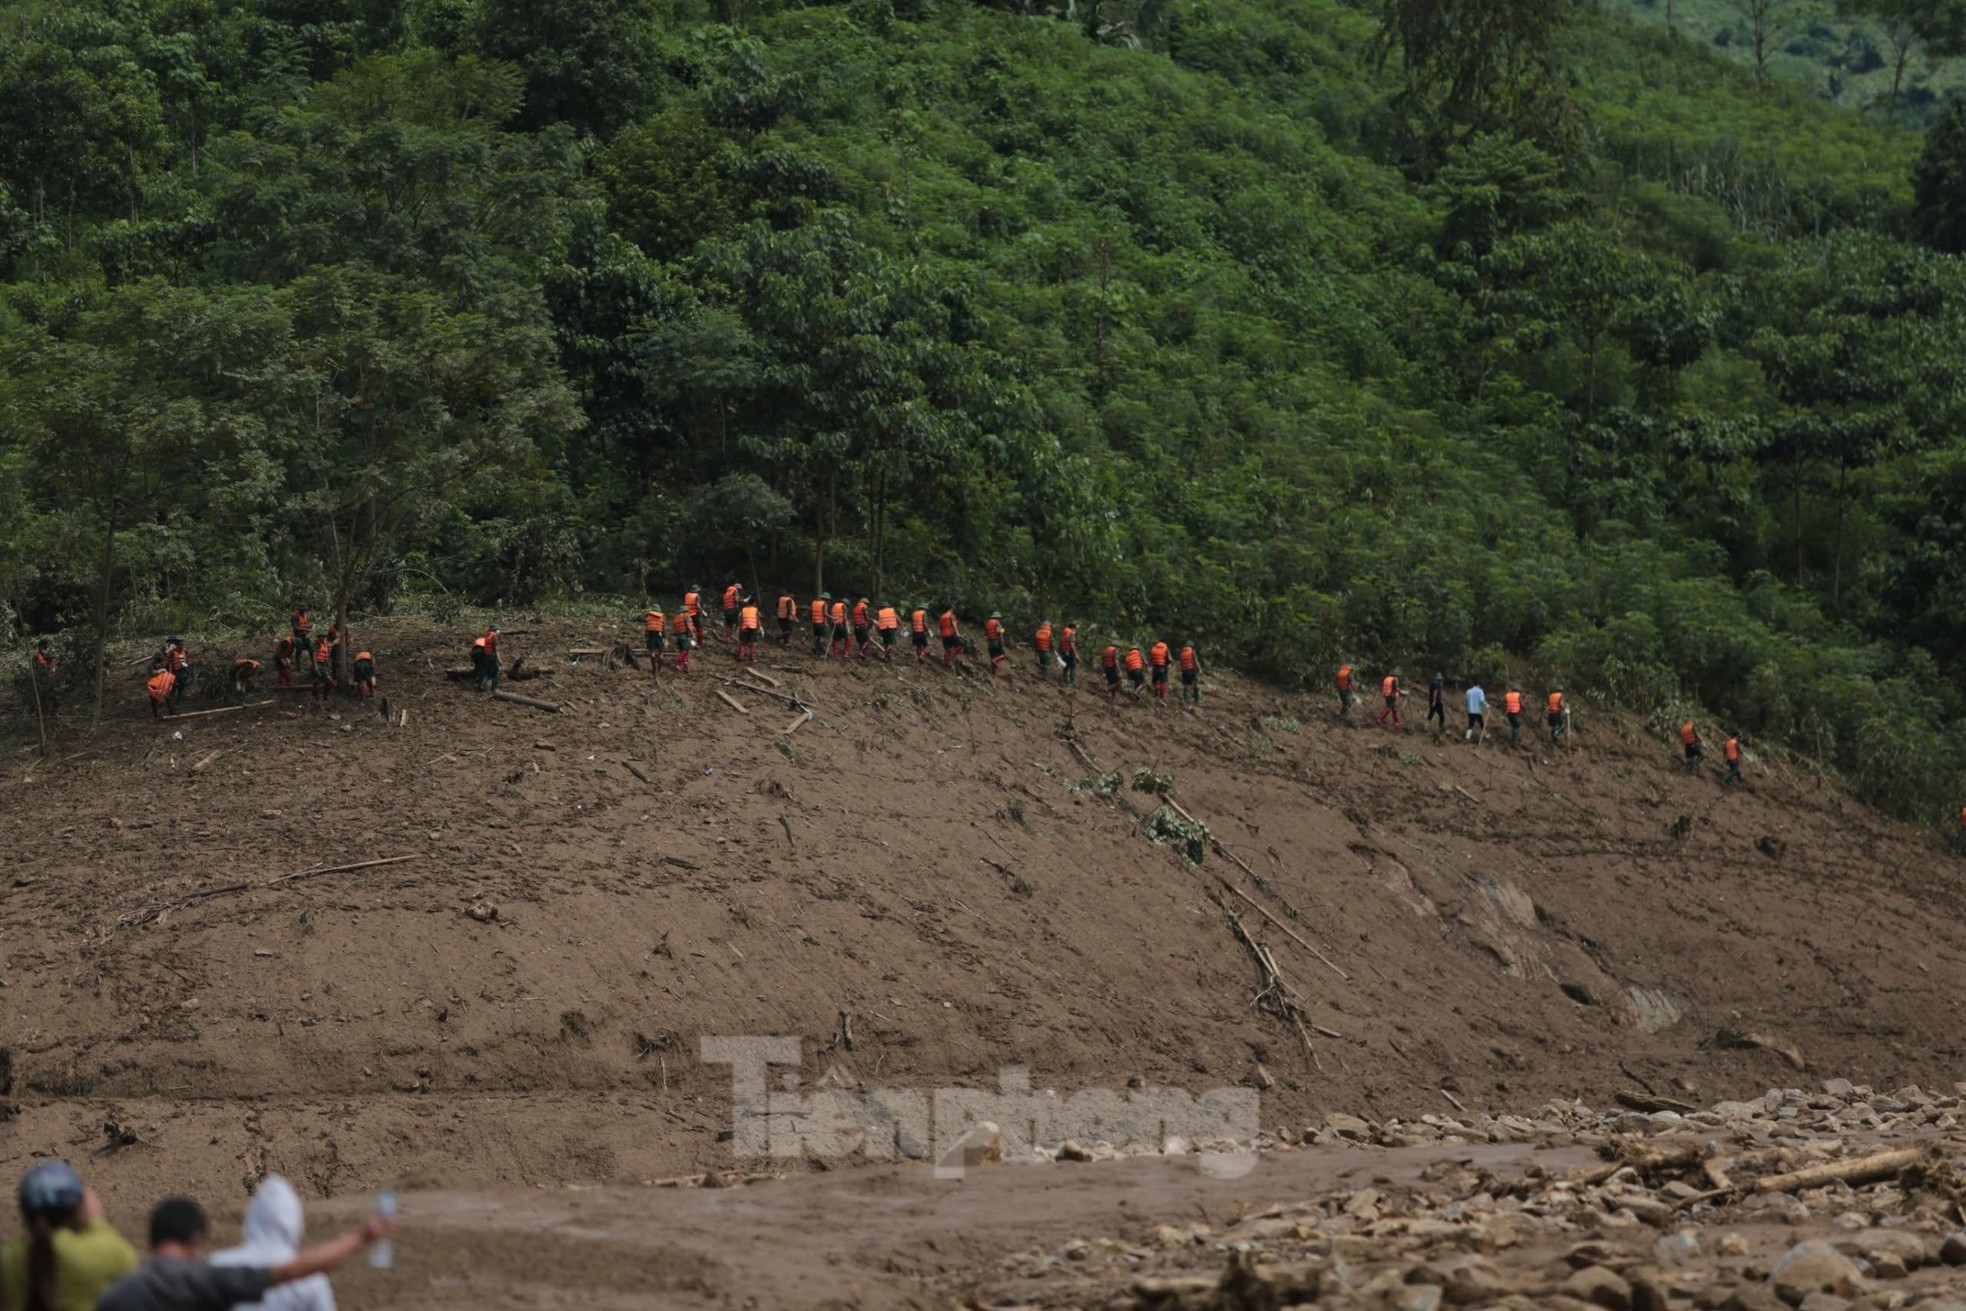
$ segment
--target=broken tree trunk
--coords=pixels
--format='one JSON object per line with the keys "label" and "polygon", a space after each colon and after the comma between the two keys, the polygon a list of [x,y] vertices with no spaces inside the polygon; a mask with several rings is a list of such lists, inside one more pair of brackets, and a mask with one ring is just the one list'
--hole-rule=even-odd
{"label": "broken tree trunk", "polygon": [[651,781],[646,772],[633,762],[623,761],[625,769],[639,780],[646,784]]}
{"label": "broken tree trunk", "polygon": [[593,647],[568,648],[567,654],[570,658],[599,657],[607,654],[605,648]]}
{"label": "broken tree trunk", "polygon": [[1937,1154],[1937,1148],[1920,1148],[1897,1149],[1850,1160],[1835,1161],[1758,1179],[1748,1188],[1753,1193],[1796,1192],[1837,1182],[1855,1184],[1875,1182],[1891,1178]]}
{"label": "broken tree trunk", "polygon": [[748,715],[748,709],[729,694],[721,689],[716,689],[715,695],[740,714]]}
{"label": "broken tree trunk", "polygon": [[812,712],[808,708],[799,713],[782,732],[789,734],[795,731],[813,718]]}
{"label": "broken tree trunk", "polygon": [[559,704],[501,690],[490,693],[494,698],[512,702],[550,713],[557,713],[561,708]]}
{"label": "broken tree trunk", "polygon": [[478,671],[472,666],[454,666],[445,668],[444,675],[448,680],[457,681],[474,678]]}
{"label": "broken tree trunk", "polygon": [[719,679],[729,686],[782,701],[799,709],[810,709],[809,704],[796,697],[728,679]]}

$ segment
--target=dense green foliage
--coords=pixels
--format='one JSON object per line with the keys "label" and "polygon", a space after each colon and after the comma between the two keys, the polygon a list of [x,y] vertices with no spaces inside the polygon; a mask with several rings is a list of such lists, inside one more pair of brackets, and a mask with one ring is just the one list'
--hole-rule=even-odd
{"label": "dense green foliage", "polygon": [[[1107,0],[1088,6],[925,0],[805,4],[638,0],[103,0],[0,8],[0,631],[62,634],[71,669],[99,666],[99,641],[215,624],[273,626],[296,595],[371,614],[414,592],[509,606],[574,592],[671,599],[691,579],[787,579],[1199,640],[1214,657],[1273,678],[1322,687],[1337,660],[1554,677],[1669,720],[1689,704],[1819,755],[1898,814],[1946,814],[1966,763],[1966,440],[1960,439],[1966,279],[1966,122],[1920,141],[1896,126],[1822,105],[1625,20],[1480,3],[1440,25],[1445,0],[1402,0],[1408,30],[1341,0]],[[1428,50],[1429,35],[1494,20],[1481,61]]]}

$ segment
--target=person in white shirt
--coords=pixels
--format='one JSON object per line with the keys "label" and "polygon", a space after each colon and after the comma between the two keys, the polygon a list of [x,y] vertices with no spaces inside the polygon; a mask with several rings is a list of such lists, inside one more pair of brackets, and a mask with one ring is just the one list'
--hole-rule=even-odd
{"label": "person in white shirt", "polygon": [[1479,745],[1485,738],[1485,713],[1486,703],[1485,692],[1478,682],[1470,683],[1465,694],[1465,702],[1468,725],[1466,736],[1469,741]]}
{"label": "person in white shirt", "polygon": [[[212,1253],[208,1263],[215,1266],[277,1267],[296,1256],[304,1230],[302,1203],[290,1183],[279,1175],[269,1175],[255,1192],[244,1216],[242,1245]],[[336,1311],[336,1301],[328,1275],[319,1274],[270,1288],[260,1302],[242,1305],[235,1311]]]}

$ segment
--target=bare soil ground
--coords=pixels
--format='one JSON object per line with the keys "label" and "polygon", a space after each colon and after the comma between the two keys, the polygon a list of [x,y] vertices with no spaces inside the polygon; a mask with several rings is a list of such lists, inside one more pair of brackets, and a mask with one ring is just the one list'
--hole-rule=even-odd
{"label": "bare soil ground", "polygon": [[[539,627],[507,644],[550,675],[512,688],[565,704],[557,715],[483,698],[441,676],[465,641],[410,626],[372,630],[391,718],[341,699],[319,712],[289,692],[279,706],[151,724],[132,685],[111,727],[0,771],[0,1088],[16,1113],[0,1127],[0,1175],[45,1152],[79,1159],[122,1219],[176,1189],[237,1209],[251,1180],[277,1169],[315,1197],[342,1198],[393,1181],[464,1217],[490,1207],[523,1229],[543,1203],[513,1187],[632,1185],[613,1205],[700,1207],[703,1233],[727,1236],[730,1218],[810,1229],[811,1277],[830,1287],[823,1220],[851,1194],[885,1225],[911,1207],[920,1165],[835,1173],[768,1203],[756,1187],[680,1200],[640,1181],[732,1166],[731,1070],[698,1059],[705,1035],[797,1035],[805,1084],[993,1087],[1002,1064],[1025,1063],[1042,1088],[1246,1087],[1260,1091],[1264,1129],[1293,1132],[1341,1110],[1372,1118],[1520,1107],[1634,1087],[1706,1102],[1843,1073],[1886,1087],[1962,1078],[1956,999],[1966,981],[1958,859],[1802,775],[1754,770],[1747,790],[1684,775],[1660,743],[1585,710],[1574,749],[1468,745],[1334,721],[1328,705],[1213,676],[1201,711],[1109,702],[1090,668],[1075,691],[1040,684],[1023,657],[1001,679],[913,664],[827,664],[768,645],[762,669],[818,711],[794,732],[790,706],[744,691],[742,715],[713,695],[735,666],[714,640],[683,678],[563,654],[640,635],[586,622]],[[1152,768],[1246,870],[1211,849],[1199,869],[1140,832],[1153,798],[1082,790],[1090,759],[1109,772]],[[1266,983],[1225,906],[1267,947],[1309,1024],[1308,1037],[1252,1000]],[[201,891],[401,854],[414,860],[188,899]],[[981,1259],[997,1240],[985,1218],[951,1214],[944,1227],[982,1226],[948,1265]],[[643,1257],[627,1251],[567,1266],[599,1287],[617,1257],[627,1280]],[[1245,1196],[1234,1181],[1206,1181],[1209,1199]]]}

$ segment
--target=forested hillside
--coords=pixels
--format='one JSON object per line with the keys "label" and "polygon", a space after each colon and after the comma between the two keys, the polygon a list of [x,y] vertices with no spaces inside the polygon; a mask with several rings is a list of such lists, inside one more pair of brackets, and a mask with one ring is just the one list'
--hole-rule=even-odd
{"label": "forested hillside", "polygon": [[1069,16],[953,0],[852,0],[849,4],[539,0],[18,0],[0,6],[0,618],[7,641],[55,634],[69,679],[87,685],[104,651],[166,631],[272,628],[297,596],[361,617],[394,605],[519,605],[571,594],[669,599],[694,580],[825,585],[1197,639],[1214,658],[1279,681],[1323,685],[1339,658],[1494,677],[1534,673],[1672,722],[1689,705],[1828,761],[1891,812],[1948,823],[1962,783],[1966,629],[1966,268],[1966,120],[1948,111],[1931,138],[1835,108],[1667,35],[1553,0],[1081,0]]}

